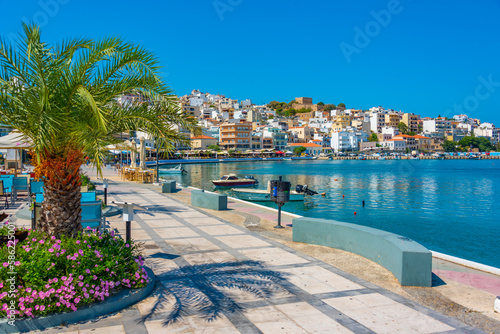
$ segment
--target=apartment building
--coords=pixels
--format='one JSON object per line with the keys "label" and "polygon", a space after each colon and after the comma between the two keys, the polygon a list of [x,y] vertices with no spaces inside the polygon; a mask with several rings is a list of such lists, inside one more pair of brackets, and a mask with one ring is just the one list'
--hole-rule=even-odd
{"label": "apartment building", "polygon": [[390,114],[385,114],[385,126],[388,127],[397,128],[401,120],[400,115],[396,113],[388,113]]}
{"label": "apartment building", "polygon": [[289,128],[289,131],[293,137],[297,139],[297,141],[293,141],[299,143],[304,143],[308,142],[313,139],[314,134],[315,132],[313,128],[310,128],[306,126],[302,126],[304,127],[293,127]]}
{"label": "apartment building", "polygon": [[218,144],[218,139],[210,136],[202,135],[200,135],[198,136],[191,137],[191,147],[194,149],[199,149],[206,150],[209,146]]}
{"label": "apartment building", "polygon": [[418,131],[418,122],[419,116],[415,115],[412,113],[404,113],[401,121],[405,124],[406,124],[409,130],[409,131],[417,133]]}
{"label": "apartment building", "polygon": [[225,123],[220,125],[220,142],[221,146],[225,149],[235,149],[241,151],[250,149],[250,143],[252,135],[252,123],[241,120],[240,122],[236,123]]}

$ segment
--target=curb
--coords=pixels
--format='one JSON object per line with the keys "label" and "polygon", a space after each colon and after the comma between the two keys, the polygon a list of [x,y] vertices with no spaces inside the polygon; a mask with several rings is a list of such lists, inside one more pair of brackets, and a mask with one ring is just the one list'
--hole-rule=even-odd
{"label": "curb", "polygon": [[15,321],[15,326],[9,326],[6,324],[0,324],[0,332],[11,333],[24,333],[36,330],[42,330],[59,326],[65,326],[79,322],[91,320],[101,316],[116,312],[132,305],[147,297],[155,289],[156,278],[152,270],[148,267],[144,267],[146,270],[151,281],[143,288],[136,290],[128,290],[122,291],[100,303],[87,306],[74,312],[68,312],[45,317],[26,319]]}

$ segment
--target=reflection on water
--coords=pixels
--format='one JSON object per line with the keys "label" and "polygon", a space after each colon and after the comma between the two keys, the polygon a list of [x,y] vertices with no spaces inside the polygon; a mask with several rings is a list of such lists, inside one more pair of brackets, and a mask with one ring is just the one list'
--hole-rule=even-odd
{"label": "reflection on water", "polygon": [[[318,193],[327,192],[325,197],[317,195],[313,197],[314,205],[305,205],[301,202],[286,203],[283,210],[311,217],[325,218],[365,225],[403,235],[421,243],[430,249],[490,265],[500,267],[499,247],[497,241],[500,230],[500,202],[495,200],[500,193],[500,165],[491,160],[416,160],[400,161],[387,160],[383,161],[299,161],[227,163],[184,165],[188,173],[183,175],[169,175],[165,178],[173,179],[185,186],[190,185],[208,190],[216,190],[210,180],[218,179],[225,174],[234,173],[240,176],[254,175],[260,183],[258,189],[265,189],[269,180],[276,179],[281,175],[295,187],[296,184],[306,184]],[[274,203],[259,203],[273,208]],[[231,193],[228,189],[216,191]],[[362,207],[363,199],[366,205]]]}

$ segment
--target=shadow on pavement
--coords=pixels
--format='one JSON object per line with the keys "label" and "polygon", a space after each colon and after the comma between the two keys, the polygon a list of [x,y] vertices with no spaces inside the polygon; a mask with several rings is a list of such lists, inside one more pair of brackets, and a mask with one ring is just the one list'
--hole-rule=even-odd
{"label": "shadow on pavement", "polygon": [[243,309],[231,295],[238,290],[246,292],[258,298],[270,298],[281,292],[287,291],[281,284],[284,280],[284,274],[265,269],[260,262],[252,261],[244,261],[240,262],[230,262],[185,266],[157,276],[157,279],[161,281],[161,286],[153,295],[157,300],[151,310],[141,318],[140,322],[145,322],[167,304],[171,306],[164,321],[165,326],[176,322],[185,317],[196,315],[208,322],[213,321],[225,314],[238,312]]}

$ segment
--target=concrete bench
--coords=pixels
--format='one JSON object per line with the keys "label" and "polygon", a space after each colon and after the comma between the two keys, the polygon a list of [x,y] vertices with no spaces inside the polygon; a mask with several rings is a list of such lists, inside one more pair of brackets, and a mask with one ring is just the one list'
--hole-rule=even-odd
{"label": "concrete bench", "polygon": [[215,210],[227,210],[227,195],[218,194],[214,193],[206,192],[203,190],[191,190],[191,203],[193,206],[210,209]]}
{"label": "concrete bench", "polygon": [[379,264],[392,272],[402,286],[415,286],[430,287],[432,283],[432,255],[430,251],[413,240],[388,232],[368,227],[331,220],[308,218],[295,218],[293,222],[293,241],[331,247],[355,253]]}
{"label": "concrete bench", "polygon": [[174,180],[167,180],[162,182],[162,193],[171,193],[175,192],[176,188],[176,181]]}

